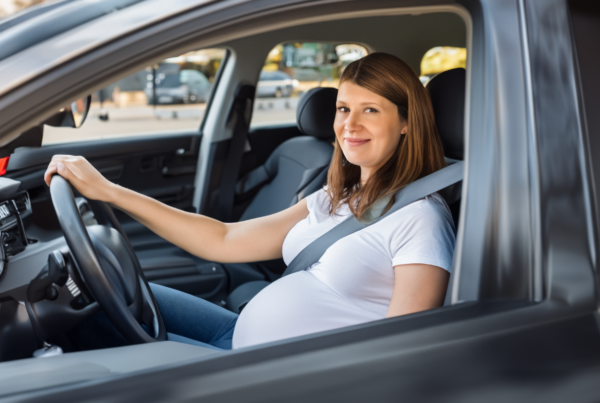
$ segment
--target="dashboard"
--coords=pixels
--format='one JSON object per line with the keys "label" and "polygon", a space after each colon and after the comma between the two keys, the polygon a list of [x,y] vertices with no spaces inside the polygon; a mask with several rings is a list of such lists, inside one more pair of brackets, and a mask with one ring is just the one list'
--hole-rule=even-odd
{"label": "dashboard", "polygon": [[[27,192],[23,191],[14,196],[14,198],[0,202],[0,232],[1,236],[0,249],[0,260],[5,261],[7,257],[16,255],[24,250],[28,244],[38,242],[35,240],[29,240],[26,235],[24,222],[30,219],[32,212],[31,203]],[[3,264],[0,270],[0,277],[4,269]]]}
{"label": "dashboard", "polygon": [[[71,255],[64,237],[57,234],[50,238],[37,237],[35,231],[28,235],[28,231],[33,227],[33,217],[32,202],[27,191],[19,191],[20,182],[6,178],[0,178],[0,362],[31,357],[34,351],[44,346],[44,342],[66,331],[100,310],[99,306],[90,295]],[[78,203],[80,210],[90,207],[83,202]]]}

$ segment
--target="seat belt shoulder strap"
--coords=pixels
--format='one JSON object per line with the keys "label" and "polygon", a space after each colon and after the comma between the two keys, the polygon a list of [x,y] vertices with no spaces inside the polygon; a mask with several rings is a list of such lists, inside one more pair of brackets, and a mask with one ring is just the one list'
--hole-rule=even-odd
{"label": "seat belt shoulder strap", "polygon": [[369,223],[363,223],[359,221],[353,216],[351,216],[335,227],[314,241],[301,251],[292,261],[283,274],[283,276],[291,274],[308,268],[319,260],[330,246],[339,240],[381,220],[387,217],[402,208],[416,201],[461,181],[463,177],[464,163],[459,161],[418,180],[411,183],[396,193],[396,199],[393,205],[385,214]]}

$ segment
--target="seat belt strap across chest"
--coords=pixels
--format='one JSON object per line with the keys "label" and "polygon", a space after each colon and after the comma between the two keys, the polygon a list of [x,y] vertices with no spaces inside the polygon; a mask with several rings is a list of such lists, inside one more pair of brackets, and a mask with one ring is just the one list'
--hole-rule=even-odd
{"label": "seat belt strap across chest", "polygon": [[459,161],[418,180],[414,181],[397,192],[395,196],[395,201],[391,208],[383,215],[375,219],[368,223],[361,222],[352,215],[344,221],[314,241],[301,251],[292,261],[284,272],[282,276],[288,275],[299,271],[306,270],[320,259],[330,246],[339,240],[358,231],[376,223],[404,207],[429,195],[442,190],[454,184],[459,182],[463,179],[464,163]]}

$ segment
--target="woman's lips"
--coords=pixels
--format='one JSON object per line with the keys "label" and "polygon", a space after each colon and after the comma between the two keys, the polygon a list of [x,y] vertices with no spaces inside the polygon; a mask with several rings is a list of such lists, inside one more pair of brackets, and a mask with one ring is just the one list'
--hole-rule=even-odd
{"label": "woman's lips", "polygon": [[360,146],[370,141],[370,139],[358,139],[348,138],[344,138],[344,142],[345,141],[347,145],[352,146]]}

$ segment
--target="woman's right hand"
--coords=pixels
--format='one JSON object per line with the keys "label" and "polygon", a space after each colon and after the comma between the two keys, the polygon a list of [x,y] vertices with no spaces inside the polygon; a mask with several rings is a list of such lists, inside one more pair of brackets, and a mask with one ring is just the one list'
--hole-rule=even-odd
{"label": "woman's right hand", "polygon": [[51,179],[54,174],[58,174],[69,181],[84,197],[95,200],[111,203],[116,185],[109,181],[98,172],[85,158],[80,156],[60,155],[54,155],[44,175],[44,179],[47,185],[50,186]]}

